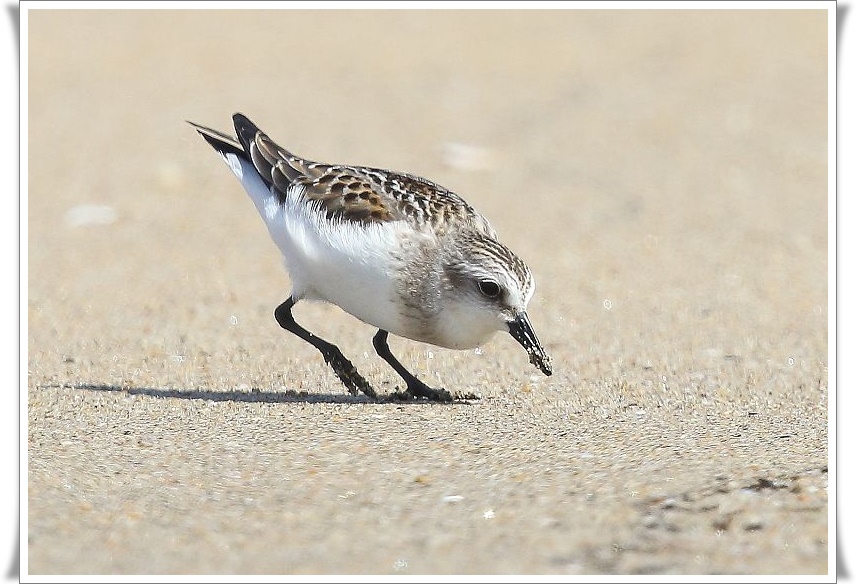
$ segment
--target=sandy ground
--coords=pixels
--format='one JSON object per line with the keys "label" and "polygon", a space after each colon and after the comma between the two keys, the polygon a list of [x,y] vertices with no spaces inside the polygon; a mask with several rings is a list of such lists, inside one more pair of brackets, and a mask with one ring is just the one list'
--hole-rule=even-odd
{"label": "sandy ground", "polygon": [[[38,11],[29,12],[28,335],[26,545],[23,570],[31,574],[525,574],[827,574],[828,566],[827,36],[825,11],[531,11],[522,12],[324,11]],[[222,163],[183,120],[229,129],[232,112],[244,112],[284,145],[312,159],[389,167],[427,176],[460,193],[490,218],[503,240],[528,262],[539,284],[529,314],[554,361],[555,375],[543,378],[509,336],[499,335],[479,352],[443,350],[394,337],[392,349],[428,382],[482,398],[450,405],[377,403],[349,396],[313,349],[277,327],[271,312],[289,293],[287,274],[250,201]],[[301,304],[294,313],[307,328],[337,343],[382,393],[394,392],[398,378],[371,350],[372,329],[331,306]]]}

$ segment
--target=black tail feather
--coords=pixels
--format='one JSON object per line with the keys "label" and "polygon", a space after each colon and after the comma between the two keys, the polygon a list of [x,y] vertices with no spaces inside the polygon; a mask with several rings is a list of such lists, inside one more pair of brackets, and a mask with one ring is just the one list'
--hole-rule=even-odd
{"label": "black tail feather", "polygon": [[216,130],[197,124],[193,122],[187,121],[213,148],[223,155],[229,154],[233,154],[243,159],[248,159],[245,149],[233,138]]}
{"label": "black tail feather", "polygon": [[240,113],[235,113],[233,116],[233,121],[237,137],[245,152],[249,155],[250,151],[250,144],[255,138],[260,129],[245,116]]}

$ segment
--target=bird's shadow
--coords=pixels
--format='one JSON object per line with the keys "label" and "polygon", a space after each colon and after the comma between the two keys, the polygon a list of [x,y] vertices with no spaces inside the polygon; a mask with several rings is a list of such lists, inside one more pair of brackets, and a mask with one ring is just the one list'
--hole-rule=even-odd
{"label": "bird's shadow", "polygon": [[[383,396],[376,400],[364,395],[318,393],[292,390],[280,391],[263,391],[259,390],[241,391],[220,391],[193,389],[172,389],[103,384],[84,383],[82,384],[65,384],[60,387],[98,392],[110,392],[125,393],[129,395],[143,395],[156,398],[170,398],[224,402],[265,403],[307,403],[340,404],[381,405],[393,404],[398,405],[446,405],[441,403],[422,400],[400,400],[392,396]],[[466,397],[455,399],[451,404],[466,404],[470,401]]]}

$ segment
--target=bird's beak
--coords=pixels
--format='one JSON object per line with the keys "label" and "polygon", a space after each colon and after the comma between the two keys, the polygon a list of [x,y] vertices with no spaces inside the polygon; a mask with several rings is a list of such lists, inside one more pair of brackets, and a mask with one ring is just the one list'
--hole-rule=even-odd
{"label": "bird's beak", "polygon": [[544,374],[548,376],[552,374],[552,367],[551,360],[544,350],[534,331],[526,313],[522,312],[517,318],[509,322],[507,326],[512,337],[525,348],[529,356],[530,362],[541,370]]}

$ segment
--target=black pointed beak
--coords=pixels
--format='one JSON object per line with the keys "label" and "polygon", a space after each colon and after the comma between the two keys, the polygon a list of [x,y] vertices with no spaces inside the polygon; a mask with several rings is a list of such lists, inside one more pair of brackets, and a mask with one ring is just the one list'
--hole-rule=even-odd
{"label": "black pointed beak", "polygon": [[508,322],[508,326],[509,332],[514,339],[524,347],[529,355],[530,362],[541,370],[544,374],[548,376],[552,374],[552,367],[551,360],[544,350],[534,331],[526,313],[522,312],[515,320]]}

